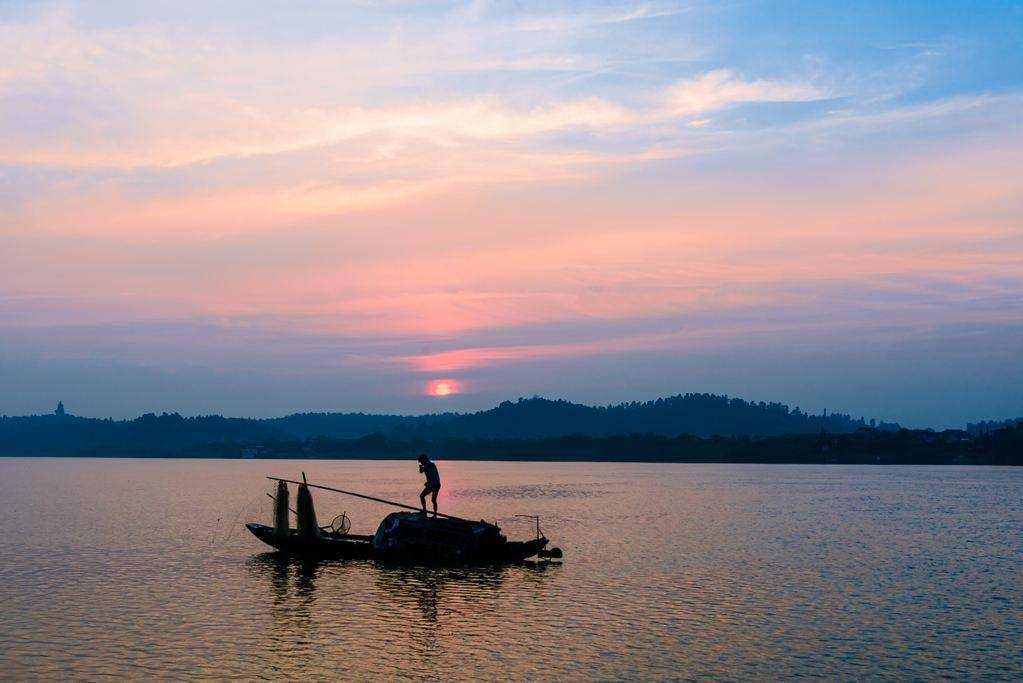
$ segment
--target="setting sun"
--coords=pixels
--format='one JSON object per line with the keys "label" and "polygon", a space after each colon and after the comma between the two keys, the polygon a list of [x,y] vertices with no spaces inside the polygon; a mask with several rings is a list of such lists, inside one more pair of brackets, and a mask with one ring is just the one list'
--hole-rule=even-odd
{"label": "setting sun", "polygon": [[431,396],[441,397],[460,393],[460,387],[458,381],[447,379],[441,380],[434,380],[429,383],[427,393]]}

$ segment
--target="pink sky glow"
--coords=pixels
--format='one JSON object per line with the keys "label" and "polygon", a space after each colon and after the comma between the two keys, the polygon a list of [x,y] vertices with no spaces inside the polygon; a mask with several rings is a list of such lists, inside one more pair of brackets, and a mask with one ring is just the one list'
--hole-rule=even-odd
{"label": "pink sky glow", "polygon": [[[910,69],[854,75],[825,60],[762,73],[733,64],[696,38],[675,56],[701,66],[622,83],[600,80],[601,61],[584,40],[585,31],[632,32],[630,14],[508,25],[455,14],[444,46],[410,27],[401,50],[385,40],[246,43],[215,24],[191,31],[158,21],[133,26],[89,20],[70,3],[0,22],[0,161],[8,186],[0,195],[0,369],[23,398],[0,405],[0,413],[42,410],[60,398],[85,406],[97,377],[138,378],[138,408],[275,414],[297,409],[430,411],[442,393],[462,410],[535,393],[604,403],[700,389],[868,413],[886,381],[926,396],[943,369],[968,379],[971,407],[959,411],[954,401],[879,417],[921,422],[997,416],[988,408],[1019,375],[1023,324],[1023,93],[1008,87],[915,100]],[[835,362],[819,373],[846,376],[858,362],[887,378],[844,388],[815,375],[775,382],[770,359],[820,355],[830,348]],[[223,394],[190,394],[192,378],[208,370],[222,378]],[[476,87],[472,69],[505,74],[507,86]],[[261,373],[276,399],[245,404]],[[615,364],[604,392],[588,382],[601,362]],[[133,412],[126,399],[107,399],[97,414]],[[587,87],[550,74],[590,73]],[[926,347],[934,364],[903,360]],[[495,46],[482,61],[480,40]]]}

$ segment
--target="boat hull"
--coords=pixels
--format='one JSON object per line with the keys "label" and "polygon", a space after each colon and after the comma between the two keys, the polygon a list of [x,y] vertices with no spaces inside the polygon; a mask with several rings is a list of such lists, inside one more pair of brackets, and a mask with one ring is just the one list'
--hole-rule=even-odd
{"label": "boat hull", "polygon": [[247,523],[246,528],[261,541],[286,554],[327,559],[365,559],[373,556],[372,536],[323,534],[314,539],[304,537],[294,530],[283,537],[277,535],[272,527],[255,523]]}
{"label": "boat hull", "polygon": [[395,549],[379,549],[375,547],[371,536],[324,533],[314,538],[303,536],[293,529],[285,536],[278,536],[272,527],[255,523],[247,523],[246,528],[261,541],[283,553],[293,556],[322,559],[373,559],[386,562],[429,564],[445,563],[498,564],[519,562],[538,555],[548,544],[547,539],[541,538],[524,541],[506,541],[498,545],[456,557],[405,548]]}

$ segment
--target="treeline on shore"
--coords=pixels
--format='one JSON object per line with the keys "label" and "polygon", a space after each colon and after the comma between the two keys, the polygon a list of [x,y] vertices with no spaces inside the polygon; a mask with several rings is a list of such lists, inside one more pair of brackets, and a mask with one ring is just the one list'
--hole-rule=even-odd
{"label": "treeline on shore", "polygon": [[684,433],[702,437],[779,436],[787,434],[849,433],[868,426],[884,430],[897,430],[898,425],[833,412],[811,415],[779,403],[750,402],[738,398],[708,394],[685,394],[643,402],[623,403],[601,407],[535,397],[503,402],[491,409],[470,413],[439,413],[416,416],[354,413],[303,413],[269,419],[232,418],[215,415],[185,417],[177,413],[147,414],[131,420],[94,419],[71,415],[61,403],[53,414],[0,417],[0,455],[70,455],[107,450],[150,452],[153,448],[187,450],[198,444],[223,441],[261,443],[268,439],[299,441],[321,436],[341,440],[357,439],[378,432],[395,441],[459,439],[548,439],[570,435],[597,437],[638,434],[674,437]]}
{"label": "treeline on shore", "polygon": [[323,436],[290,440],[270,438],[259,442],[225,441],[197,444],[184,450],[155,448],[78,454],[101,456],[293,459],[411,459],[423,451],[440,460],[590,461],[631,462],[817,464],[1023,465],[1023,422],[1014,426],[974,436],[963,430],[908,430],[888,431],[866,428],[850,434],[800,434],[759,438],[642,435],[638,434],[600,437],[573,435],[536,439],[465,439],[461,438],[394,440],[378,432],[358,439],[336,439]]}
{"label": "treeline on shore", "polygon": [[0,418],[0,456],[347,458],[408,458],[422,452],[449,459],[697,462],[996,464],[1020,464],[1022,421],[991,421],[968,425],[967,430],[905,430],[895,424],[824,411],[815,416],[779,403],[754,402],[727,396],[689,393],[645,402],[623,403],[601,407],[535,397],[504,402],[494,408],[473,413],[441,413],[416,416],[352,413],[305,413],[270,419],[229,418],[217,415],[184,417],[176,413],[146,414],[131,420],[94,419],[70,415],[60,403],[53,414]]}

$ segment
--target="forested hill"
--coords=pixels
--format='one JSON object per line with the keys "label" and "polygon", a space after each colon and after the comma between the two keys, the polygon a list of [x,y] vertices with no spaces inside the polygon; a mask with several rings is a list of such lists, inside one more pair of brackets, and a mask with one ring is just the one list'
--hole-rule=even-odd
{"label": "forested hill", "polygon": [[320,436],[344,439],[358,438],[373,433],[389,434],[402,427],[411,428],[417,425],[431,425],[460,416],[455,413],[442,413],[417,416],[353,413],[297,413],[288,416],[263,420],[266,425],[294,437],[305,438]]}
{"label": "forested hill", "polygon": [[[427,418],[400,423],[387,432],[389,436],[401,438],[544,438],[572,434],[595,436],[638,434],[714,436],[763,436],[820,432],[847,433],[868,425],[863,418],[856,419],[844,414],[809,415],[779,403],[748,402],[741,399],[708,394],[686,394],[644,402],[625,403],[603,407],[594,407],[564,401],[535,398],[503,403],[492,409],[464,415],[447,416],[432,421]],[[881,425],[896,430],[899,425]]]}
{"label": "forested hill", "polygon": [[[758,403],[711,394],[688,394],[647,401],[597,407],[557,400],[536,398],[505,402],[492,409],[467,414],[447,413],[411,417],[407,416],[327,413],[304,413],[263,421],[268,425],[297,437],[327,436],[333,438],[356,438],[376,432],[395,438],[542,438],[569,435],[600,436],[630,434],[717,436],[762,436],[820,432],[847,433],[868,425],[866,421],[838,413],[811,415],[778,403]],[[881,428],[897,429],[898,425],[882,424]]]}
{"label": "forested hill", "polygon": [[[595,407],[558,400],[535,398],[503,403],[493,409],[467,414],[447,413],[417,416],[377,415],[358,413],[306,413],[265,420],[211,416],[185,418],[177,414],[147,414],[133,420],[117,421],[85,418],[64,414],[0,418],[0,455],[171,454],[203,451],[199,446],[228,442],[258,446],[267,441],[299,441],[321,436],[334,439],[356,439],[374,433],[394,440],[433,441],[443,439],[533,439],[577,435],[593,437],[640,434],[674,437],[683,434],[702,437],[721,436],[765,436],[827,432],[833,434],[851,433],[868,425],[864,420],[837,413],[810,415],[777,403],[756,403],[718,395],[688,394],[650,401]],[[880,423],[879,429],[898,429],[898,425]]]}

